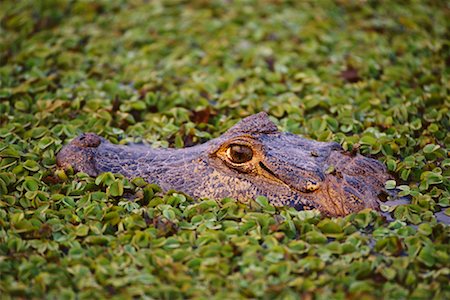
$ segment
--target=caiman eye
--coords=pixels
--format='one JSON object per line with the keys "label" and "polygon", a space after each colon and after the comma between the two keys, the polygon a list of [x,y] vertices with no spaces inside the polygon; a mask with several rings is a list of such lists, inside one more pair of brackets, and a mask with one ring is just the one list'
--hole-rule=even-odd
{"label": "caiman eye", "polygon": [[253,152],[251,148],[247,146],[241,145],[233,144],[228,147],[228,148],[226,152],[227,156],[230,160],[232,162],[237,164],[241,164],[247,162],[251,160],[253,156]]}

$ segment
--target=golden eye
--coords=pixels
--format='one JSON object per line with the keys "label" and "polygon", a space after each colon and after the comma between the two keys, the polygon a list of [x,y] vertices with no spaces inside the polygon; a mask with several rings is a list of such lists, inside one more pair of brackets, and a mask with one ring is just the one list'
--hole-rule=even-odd
{"label": "golden eye", "polygon": [[237,164],[241,164],[247,162],[251,160],[253,156],[253,152],[251,148],[247,146],[235,144],[231,144],[228,148],[226,152],[227,156],[230,160],[232,162]]}

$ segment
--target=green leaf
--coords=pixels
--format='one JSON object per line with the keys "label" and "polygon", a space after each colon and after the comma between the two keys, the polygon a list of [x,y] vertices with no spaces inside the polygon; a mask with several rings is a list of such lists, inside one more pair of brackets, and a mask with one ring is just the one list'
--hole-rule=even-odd
{"label": "green leaf", "polygon": [[315,244],[323,244],[327,242],[328,240],[326,236],[319,232],[315,231],[311,231],[306,234],[306,240],[308,243]]}
{"label": "green leaf", "polygon": [[427,235],[430,235],[432,233],[432,229],[430,225],[427,223],[423,223],[425,224],[421,224],[418,226],[418,230],[421,234],[429,236]]}
{"label": "green leaf", "polygon": [[387,189],[395,189],[396,185],[396,181],[394,180],[388,180],[387,182],[386,180],[385,187]]}
{"label": "green leaf", "polygon": [[332,236],[336,234],[342,233],[342,227],[330,220],[325,219],[325,220],[322,221],[317,225],[322,232],[323,233],[326,235],[328,235]]}
{"label": "green leaf", "polygon": [[46,136],[41,138],[38,144],[39,148],[42,149],[42,150],[47,148],[55,142],[53,138]]}
{"label": "green leaf", "polygon": [[37,191],[39,189],[39,185],[38,181],[34,178],[30,177],[27,177],[25,181],[23,183],[23,187],[28,191]]}
{"label": "green leaf", "polygon": [[386,162],[387,167],[389,171],[395,171],[397,167],[397,165],[396,161],[392,159],[388,159]]}
{"label": "green leaf", "polygon": [[122,181],[118,179],[117,179],[108,187],[110,195],[114,197],[121,196],[123,195],[124,190],[124,186]]}
{"label": "green leaf", "polygon": [[440,148],[440,146],[438,145],[433,144],[429,144],[427,145],[423,148],[423,152],[429,154],[427,153],[431,153],[434,152]]}
{"label": "green leaf", "polygon": [[104,221],[111,224],[111,225],[115,225],[119,223],[120,221],[120,216],[118,212],[114,211],[107,213],[104,217]]}
{"label": "green leaf", "polygon": [[77,225],[76,231],[76,235],[79,236],[87,236],[89,231],[89,227],[87,225],[81,224],[78,227]]}
{"label": "green leaf", "polygon": [[266,212],[273,213],[276,211],[274,207],[270,204],[267,198],[263,196],[257,196],[255,200],[263,209]]}
{"label": "green leaf", "polygon": [[23,167],[28,170],[31,171],[35,172],[39,170],[39,164],[36,162],[32,160],[28,160],[23,163]]}
{"label": "green leaf", "polygon": [[435,257],[434,256],[435,249],[429,246],[426,246],[422,248],[423,249],[419,252],[418,259],[418,260],[425,264],[425,265],[429,267],[433,267],[435,265],[436,261]]}
{"label": "green leaf", "polygon": [[109,186],[115,182],[115,178],[113,174],[110,172],[106,172],[101,174],[95,179],[95,184],[98,185],[103,184],[107,186]]}
{"label": "green leaf", "polygon": [[369,145],[373,146],[377,144],[378,142],[377,138],[374,137],[369,135],[365,135],[360,139],[360,143],[363,144]]}
{"label": "green leaf", "polygon": [[176,220],[176,216],[175,212],[171,209],[164,209],[163,212],[162,211],[164,217],[171,221],[172,221]]}

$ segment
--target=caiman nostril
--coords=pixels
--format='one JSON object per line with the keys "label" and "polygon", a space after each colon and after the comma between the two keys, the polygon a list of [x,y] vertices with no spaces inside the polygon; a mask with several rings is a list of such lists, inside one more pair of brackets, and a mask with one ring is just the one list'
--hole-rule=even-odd
{"label": "caiman nostril", "polygon": [[77,138],[72,141],[72,144],[77,146],[79,147],[88,148],[86,147],[94,148],[99,146],[101,142],[101,141],[100,137],[92,133],[85,133],[87,134],[83,134]]}

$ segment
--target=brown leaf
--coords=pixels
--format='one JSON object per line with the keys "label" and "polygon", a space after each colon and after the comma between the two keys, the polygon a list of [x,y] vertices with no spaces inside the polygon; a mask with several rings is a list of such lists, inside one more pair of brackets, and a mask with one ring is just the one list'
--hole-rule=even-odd
{"label": "brown leaf", "polygon": [[350,83],[355,83],[361,80],[361,78],[359,75],[358,70],[351,66],[347,66],[347,69],[341,72],[341,78]]}
{"label": "brown leaf", "polygon": [[206,123],[208,123],[211,116],[215,115],[215,114],[211,109],[209,106],[204,109],[197,111],[193,111],[191,115],[191,121],[192,121],[197,124]]}

